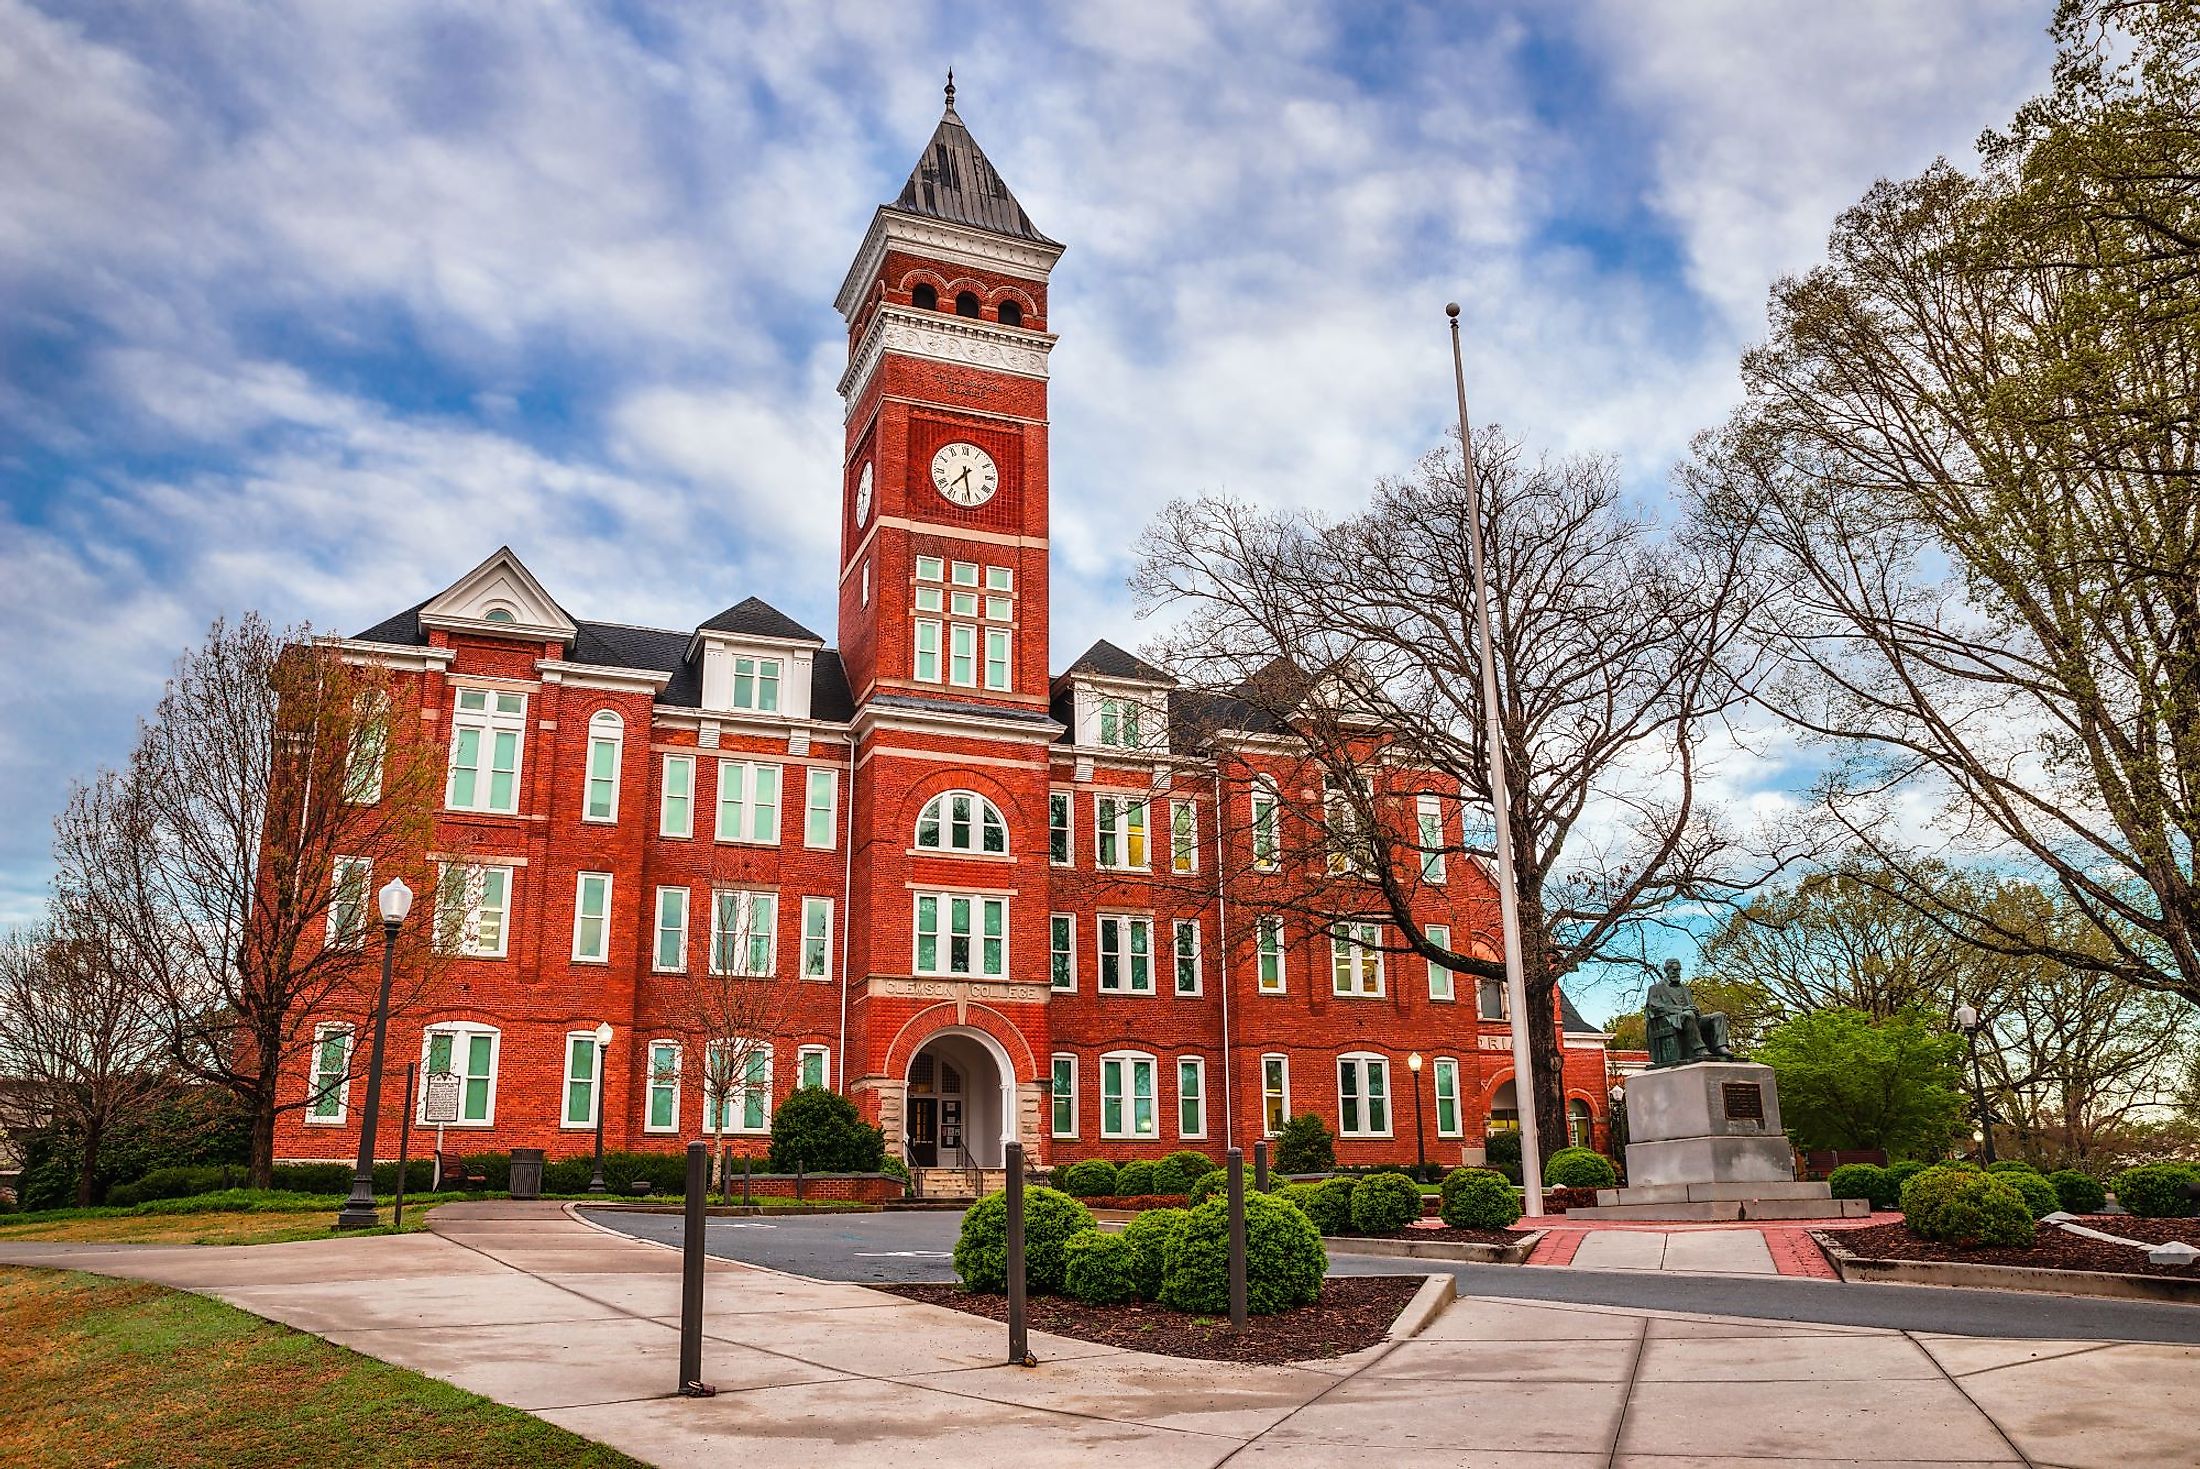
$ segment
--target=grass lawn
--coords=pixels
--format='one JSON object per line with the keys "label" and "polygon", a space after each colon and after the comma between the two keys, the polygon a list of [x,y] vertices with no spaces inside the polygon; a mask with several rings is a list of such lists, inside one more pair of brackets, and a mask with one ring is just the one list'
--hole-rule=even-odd
{"label": "grass lawn", "polygon": [[[272,1191],[231,1190],[188,1198],[157,1200],[134,1206],[61,1209],[0,1217],[0,1241],[172,1244],[254,1244],[330,1238],[343,1198]],[[403,1232],[421,1229],[428,1209],[464,1195],[407,1197]],[[358,1234],[389,1233],[394,1210],[387,1203],[378,1211],[382,1226]]]}
{"label": "grass lawn", "polygon": [[638,1462],[520,1412],[199,1296],[75,1273],[0,1268],[0,1465],[197,1466],[290,1466],[299,1464],[629,1466]]}

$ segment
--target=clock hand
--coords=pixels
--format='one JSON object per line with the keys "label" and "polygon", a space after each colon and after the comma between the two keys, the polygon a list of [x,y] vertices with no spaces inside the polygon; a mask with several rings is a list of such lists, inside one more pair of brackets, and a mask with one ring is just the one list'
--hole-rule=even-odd
{"label": "clock hand", "polygon": [[969,481],[971,470],[969,466],[965,465],[957,479],[957,483],[965,484]]}

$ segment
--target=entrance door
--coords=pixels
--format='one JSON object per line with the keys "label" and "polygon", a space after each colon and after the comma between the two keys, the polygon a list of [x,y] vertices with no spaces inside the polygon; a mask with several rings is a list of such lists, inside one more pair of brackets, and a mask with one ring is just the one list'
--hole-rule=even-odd
{"label": "entrance door", "polygon": [[938,1166],[938,1102],[931,1097],[911,1097],[909,1101],[909,1141],[911,1166],[928,1168]]}

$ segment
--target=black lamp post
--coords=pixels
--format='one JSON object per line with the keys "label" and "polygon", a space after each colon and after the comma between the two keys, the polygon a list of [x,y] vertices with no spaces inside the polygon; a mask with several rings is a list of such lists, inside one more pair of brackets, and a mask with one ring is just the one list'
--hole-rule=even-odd
{"label": "black lamp post", "polygon": [[595,1031],[596,1055],[595,1078],[595,1132],[594,1165],[587,1191],[596,1195],[608,1192],[603,1172],[603,1121],[608,1047],[613,1035],[613,1029],[608,1022],[601,1022]]}
{"label": "black lamp post", "polygon": [[1424,1063],[1423,1057],[1417,1051],[1408,1054],[1407,1065],[1411,1074],[1415,1105],[1416,1127],[1417,1178],[1426,1173],[1425,1132],[1423,1122],[1423,1100],[1419,1082]]}
{"label": "black lamp post", "polygon": [[378,903],[383,922],[384,948],[379,992],[374,1011],[366,1097],[352,1192],[337,1216],[336,1229],[373,1228],[379,1223],[372,1175],[383,1069],[387,1014],[392,980],[394,948],[398,932],[412,905],[413,893],[401,880],[393,879],[378,892]]}
{"label": "black lamp post", "polygon": [[1996,1161],[1992,1131],[1992,1118],[1983,1084],[1977,1046],[1978,1033],[1982,1027],[1981,1017],[1976,1007],[1964,1002],[1955,1008],[1954,1018],[1958,1027],[1966,1037],[1972,1074],[1975,1104],[1978,1118],[1978,1133],[1984,1163],[1990,1166]]}

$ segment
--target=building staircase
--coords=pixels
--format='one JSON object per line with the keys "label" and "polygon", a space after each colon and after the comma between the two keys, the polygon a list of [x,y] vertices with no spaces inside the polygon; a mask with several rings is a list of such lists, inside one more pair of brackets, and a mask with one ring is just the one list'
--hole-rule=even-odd
{"label": "building staircase", "polygon": [[920,1201],[939,1203],[971,1203],[982,1195],[1006,1189],[1006,1169],[966,1167],[931,1167],[911,1169],[913,1198]]}

